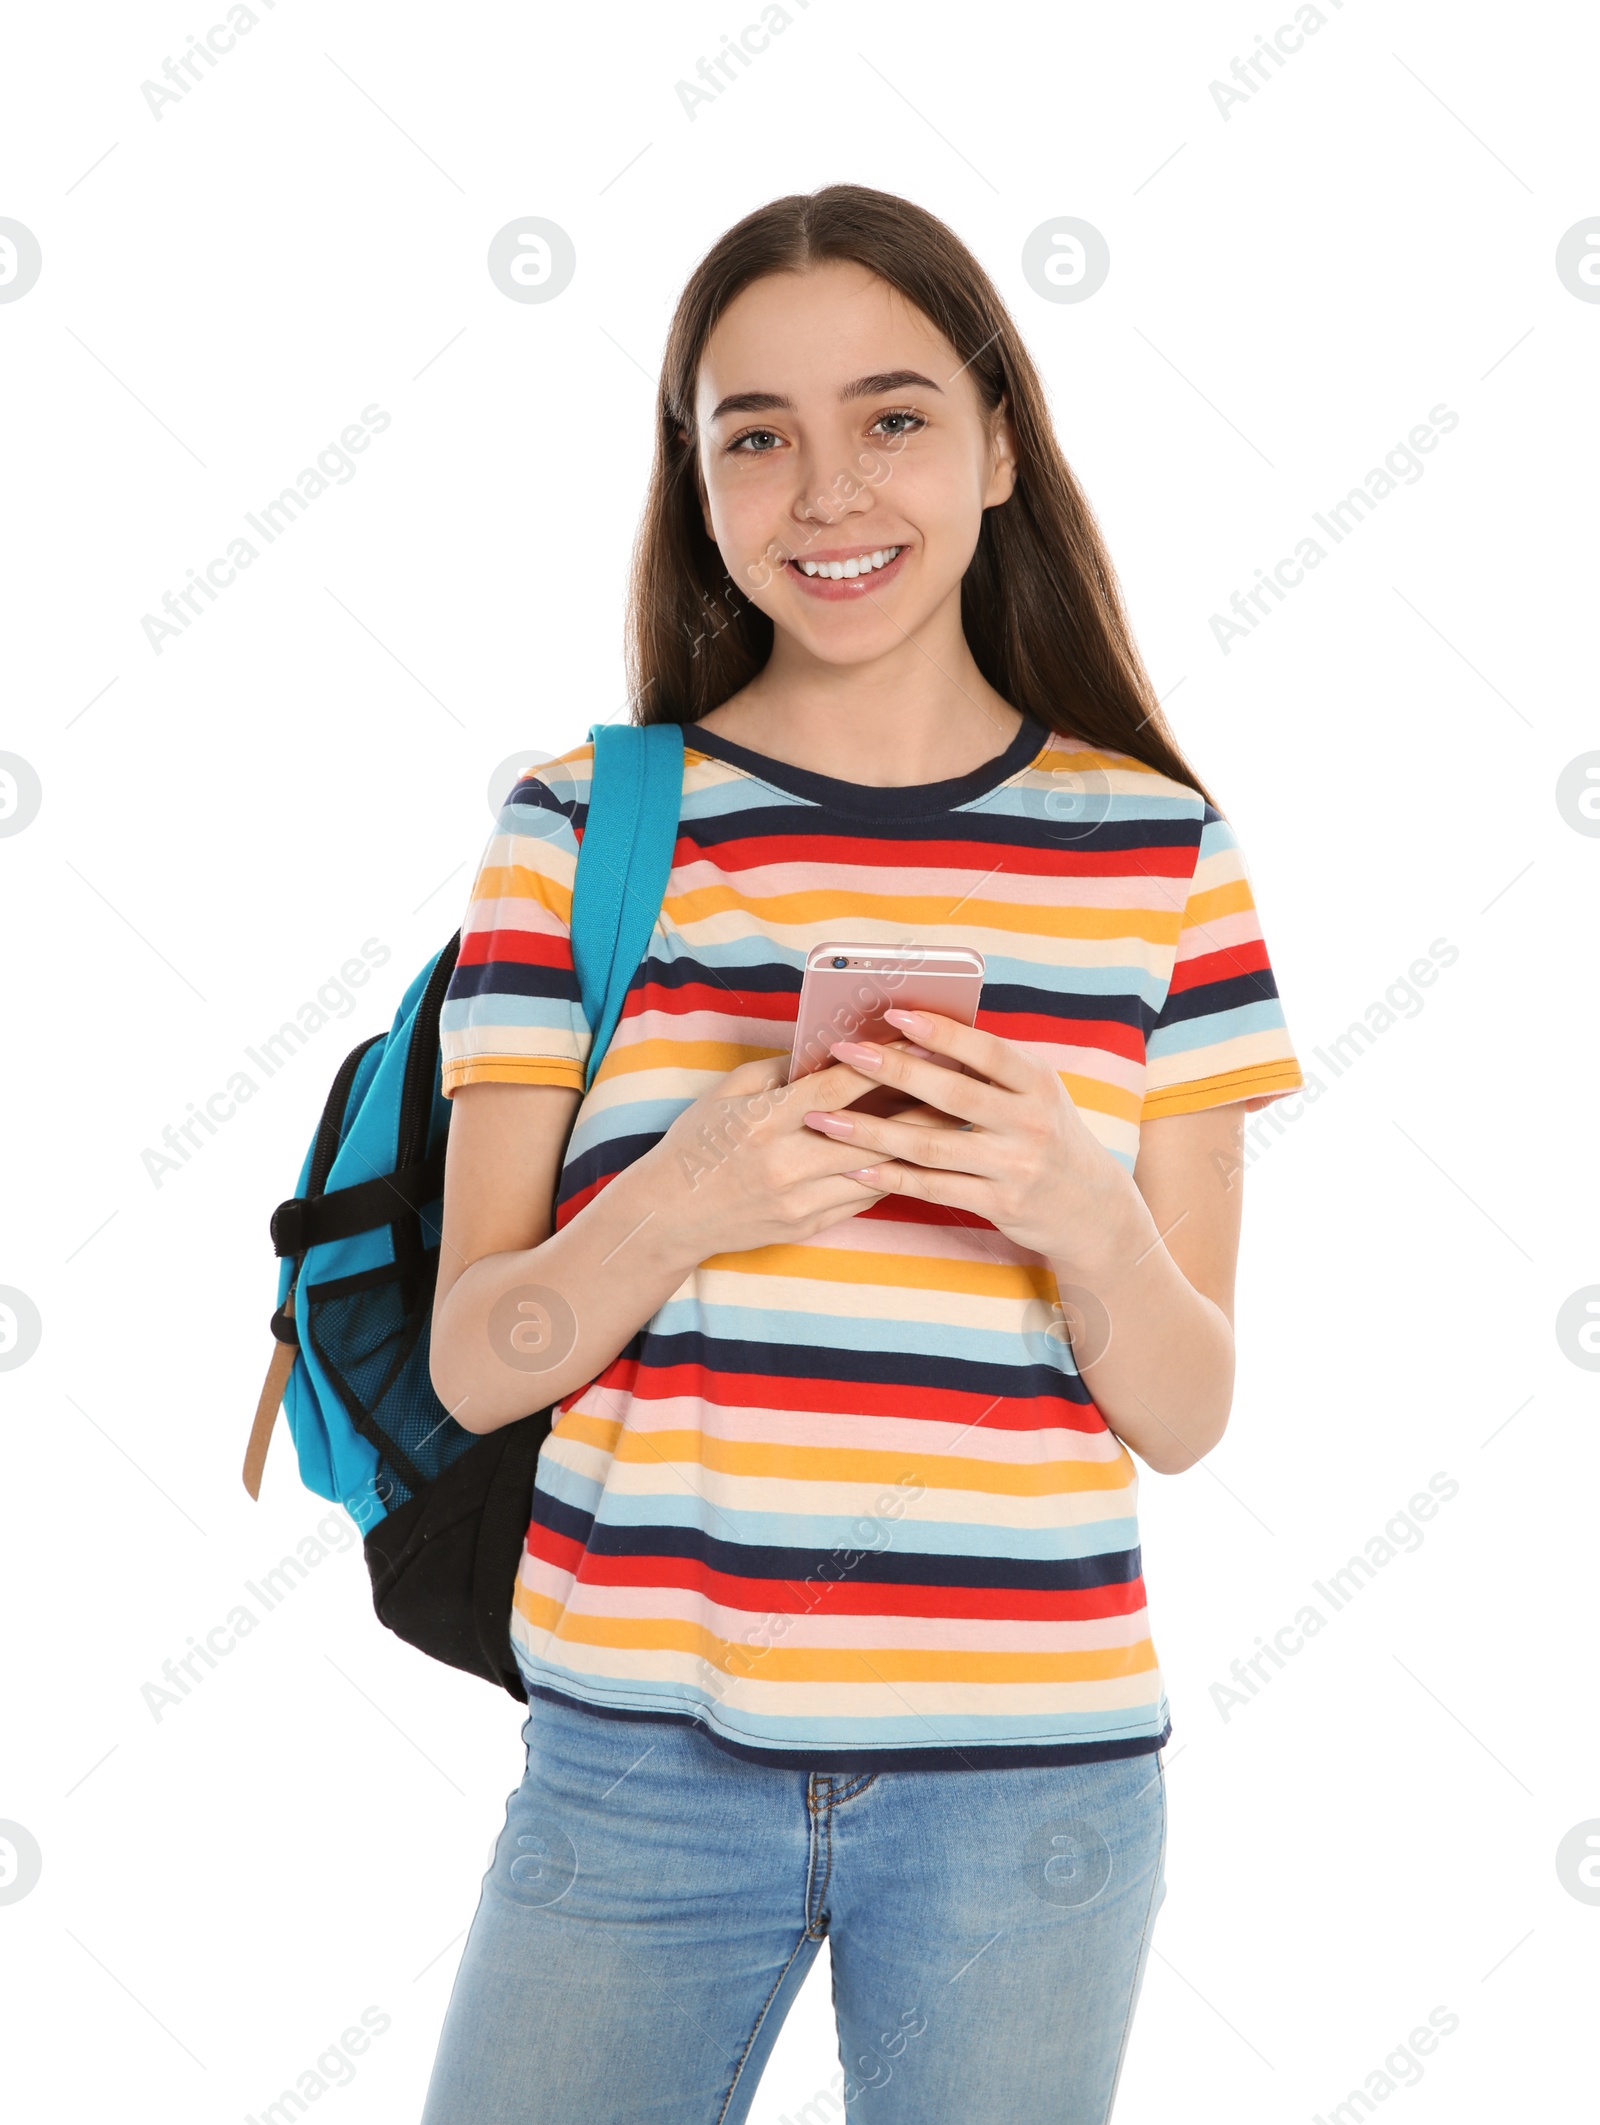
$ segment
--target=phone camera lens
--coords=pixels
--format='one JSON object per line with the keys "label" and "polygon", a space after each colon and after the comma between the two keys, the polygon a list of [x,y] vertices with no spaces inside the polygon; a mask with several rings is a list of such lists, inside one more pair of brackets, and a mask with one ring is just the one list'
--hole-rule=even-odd
{"label": "phone camera lens", "polygon": [[848,959],[842,956],[836,956],[832,961],[832,966],[836,969],[842,969],[848,966]]}

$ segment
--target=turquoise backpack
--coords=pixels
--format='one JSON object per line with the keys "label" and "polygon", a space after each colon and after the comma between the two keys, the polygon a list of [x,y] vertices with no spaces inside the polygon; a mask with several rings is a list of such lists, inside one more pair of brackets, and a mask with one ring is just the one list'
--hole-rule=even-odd
{"label": "turquoise backpack", "polygon": [[[274,1352],[247,1448],[243,1481],[256,1498],[277,1409],[284,1407],[305,1486],[345,1507],[361,1530],[379,1620],[425,1653],[525,1696],[509,1642],[512,1591],[530,1514],[535,1464],[552,1415],[544,1408],[483,1436],[457,1425],[433,1390],[429,1368],[431,1310],[438,1262],[450,1104],[440,1090],[439,1014],[459,954],[459,931],[411,981],[388,1033],[372,1036],[346,1058],[335,1079],[293,1195],[273,1212],[270,1232],[280,1263]],[[682,727],[673,722],[646,727],[593,725],[594,773],[575,872],[572,951],[586,1020],[594,1030],[585,1077],[592,1084],[660,912],[676,841],[682,786]],[[517,808],[513,790],[501,819]]]}

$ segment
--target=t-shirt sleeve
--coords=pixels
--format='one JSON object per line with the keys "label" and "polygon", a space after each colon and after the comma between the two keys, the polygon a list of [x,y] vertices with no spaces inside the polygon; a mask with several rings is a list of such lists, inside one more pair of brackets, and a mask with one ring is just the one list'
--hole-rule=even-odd
{"label": "t-shirt sleeve", "polygon": [[1147,1075],[1140,1121],[1243,1102],[1250,1113],[1304,1086],[1304,1077],[1291,1044],[1242,852],[1227,821],[1207,804],[1196,863],[1181,916],[1175,961],[1167,993],[1146,1041]]}
{"label": "t-shirt sleeve", "polygon": [[503,807],[478,868],[462,925],[459,956],[440,1011],[442,1089],[447,1098],[464,1084],[488,1081],[561,1086],[582,1092],[591,1038],[573,961],[570,922],[579,843],[572,823],[577,801],[586,791],[592,748],[585,747],[521,776]]}

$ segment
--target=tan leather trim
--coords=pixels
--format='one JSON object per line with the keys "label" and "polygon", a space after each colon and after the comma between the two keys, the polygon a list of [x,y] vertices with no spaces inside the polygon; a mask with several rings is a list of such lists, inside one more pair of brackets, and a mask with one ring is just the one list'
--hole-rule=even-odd
{"label": "tan leather trim", "polygon": [[[274,1351],[264,1382],[247,1445],[242,1474],[244,1486],[253,1500],[258,1500],[271,1436],[297,1353],[297,1345],[275,1340]],[[294,1295],[292,1288],[283,1309],[288,1318],[293,1319]]]}

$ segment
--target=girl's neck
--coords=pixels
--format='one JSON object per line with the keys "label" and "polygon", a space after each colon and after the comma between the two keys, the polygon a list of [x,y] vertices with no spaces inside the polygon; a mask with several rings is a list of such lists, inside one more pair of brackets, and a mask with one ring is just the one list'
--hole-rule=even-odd
{"label": "girl's neck", "polygon": [[701,719],[701,725],[770,759],[841,780],[877,787],[915,786],[969,775],[1007,749],[1023,718],[983,677],[960,631],[939,646],[938,654],[909,639],[892,655],[869,666],[838,667],[819,662],[780,634],[768,663],[749,684]]}

